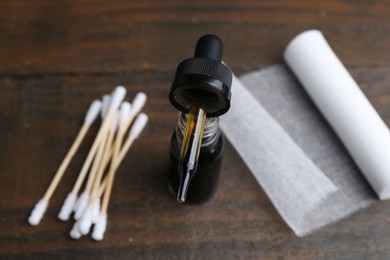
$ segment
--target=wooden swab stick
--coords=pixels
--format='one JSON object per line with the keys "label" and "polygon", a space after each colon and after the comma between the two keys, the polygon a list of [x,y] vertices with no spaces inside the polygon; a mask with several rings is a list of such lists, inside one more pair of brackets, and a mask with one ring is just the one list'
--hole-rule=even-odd
{"label": "wooden swab stick", "polygon": [[[93,213],[91,208],[87,207],[86,209],[81,205],[78,206],[76,212],[75,217],[77,221],[75,223],[70,233],[70,237],[74,239],[76,239],[80,238],[82,234],[85,234],[85,232],[80,232],[80,224],[82,220],[83,219],[78,219],[77,216],[78,211],[81,212],[80,217],[85,215],[86,214],[92,218]],[[108,110],[107,117],[108,117],[114,113],[123,99],[125,92],[123,94],[121,98],[120,99],[115,96],[115,92],[114,92],[109,111]],[[88,202],[89,195],[86,191],[80,196],[85,196],[83,201]],[[87,230],[86,234],[89,231]]]}
{"label": "wooden swab stick", "polygon": [[[79,205],[75,215],[75,219],[80,219],[80,227],[86,227],[83,229],[79,229],[81,234],[85,235],[89,232],[89,228],[92,224],[93,205],[94,201],[94,195],[92,192],[93,182],[100,182],[100,178],[99,174],[103,172],[105,162],[104,158],[104,154],[106,147],[111,148],[111,140],[115,134],[115,130],[117,123],[116,117],[111,124],[115,126],[109,129],[106,140],[100,146],[94,162],[91,169],[88,179],[88,182],[85,191],[89,196],[88,200],[86,201],[86,205]],[[89,226],[84,224],[82,226],[81,223],[90,223]],[[103,169],[100,172],[99,169]],[[78,213],[81,212],[81,215]]]}
{"label": "wooden swab stick", "polygon": [[[101,184],[102,177],[106,164],[105,164],[100,167],[96,177],[92,192],[90,196],[88,205],[80,221],[79,230],[81,234],[87,234],[92,224],[94,219],[93,217],[94,207],[96,207],[95,199],[98,197],[97,194]],[[112,125],[111,134],[112,138],[118,126],[119,126],[119,130],[117,134],[117,137],[114,143],[114,153],[115,155],[115,150],[117,146],[118,139],[120,140],[125,130],[123,130],[124,125],[131,112],[131,104],[128,102],[123,102],[120,109],[119,114],[119,125],[117,123]],[[106,155],[110,152],[111,144],[111,139],[106,149],[107,150]]]}
{"label": "wooden swab stick", "polygon": [[[142,92],[138,92],[133,100],[133,104],[132,106],[129,102],[128,106],[126,101],[122,103],[123,108],[121,107],[120,119],[119,130],[114,144],[118,143],[118,150],[119,150],[123,140],[123,136],[125,135],[126,131],[129,127],[133,121],[135,116],[138,114],[144,105],[147,99],[146,93]],[[107,177],[103,180],[106,182]],[[101,190],[103,185],[102,184],[100,188]],[[121,156],[124,157],[125,153]],[[127,111],[130,109],[130,112]]]}
{"label": "wooden swab stick", "polygon": [[[99,143],[95,140],[82,167],[82,169],[72,190],[67,196],[61,209],[58,215],[58,218],[63,221],[67,221],[69,218],[72,211],[76,204],[80,204],[80,201],[88,200],[87,194],[83,194],[77,201],[77,195],[85,178],[89,168],[96,153],[96,149],[98,148]],[[110,95],[107,94],[103,96],[101,106],[101,111],[100,109],[102,121],[103,121],[107,114],[110,103]]]}
{"label": "wooden swab stick", "polygon": [[92,190],[93,186],[96,181],[99,181],[98,174],[100,168],[104,169],[103,165],[104,160],[103,159],[107,149],[108,151],[111,147],[111,144],[115,133],[117,122],[117,114],[115,113],[111,122],[112,126],[110,128],[102,139],[101,145],[100,145],[96,156],[91,168],[87,185],[86,184],[86,189],[88,192],[92,192]]}
{"label": "wooden swab stick", "polygon": [[[120,154],[113,164],[114,165],[113,170],[114,170],[119,166],[123,159],[125,155],[130,148],[133,143],[139,136],[146,125],[148,121],[148,117],[146,114],[142,113],[136,118],[135,122],[123,147]],[[105,212],[107,211],[110,195],[112,188],[114,178],[116,171],[113,171],[109,172],[105,195],[104,198],[102,205],[102,211]]]}
{"label": "wooden swab stick", "polygon": [[[121,119],[119,131],[116,140],[114,148],[114,152],[112,162],[112,166],[116,160],[119,155],[120,158],[119,163],[115,166],[114,166],[109,170],[115,173],[120,163],[124,157],[127,151],[130,147],[133,141],[128,137],[127,141],[122,149],[122,153],[119,152],[123,139],[124,134],[129,127],[133,121],[135,116],[140,112],[146,101],[147,97],[145,93],[139,92],[135,97],[133,101],[133,106],[128,117],[125,113],[121,113]],[[106,228],[107,216],[106,212],[100,214],[95,226],[92,236],[94,240],[102,240]],[[100,190],[104,189],[107,185],[110,174],[108,174],[101,185]],[[85,221],[88,222],[83,224],[85,226],[79,225],[80,228],[84,228],[86,229],[89,222]],[[107,204],[109,199],[107,198]]]}
{"label": "wooden swab stick", "polygon": [[[78,227],[81,234],[86,235],[89,231],[92,225],[93,219],[93,212],[94,194],[91,194],[91,196],[88,205],[85,210],[80,220]],[[115,171],[115,163],[116,153],[117,155],[120,148],[121,141],[124,133],[125,133],[124,126],[123,122],[121,122],[121,126],[117,135],[117,137],[114,144],[114,149],[112,157],[111,164],[108,172]],[[95,185],[96,189],[98,189],[100,185],[100,180],[98,180],[98,181]],[[129,115],[127,115],[127,117],[123,116],[123,111],[122,114],[121,118],[125,118],[129,117]],[[124,106],[120,108],[126,108],[128,106]],[[129,114],[129,110],[127,114],[128,114]]]}
{"label": "wooden swab stick", "polygon": [[103,100],[101,113],[102,119],[102,124],[92,146],[84,163],[80,173],[74,186],[72,190],[68,195],[71,199],[66,199],[64,204],[58,216],[58,218],[64,221],[68,220],[73,208],[76,210],[75,218],[80,217],[89,198],[89,193],[83,192],[76,202],[77,195],[82,185],[90,167],[92,162],[96,155],[96,153],[100,146],[103,138],[105,134],[106,130],[110,123],[112,116],[113,112],[109,113],[109,111],[117,109],[122,101],[126,93],[126,89],[122,86],[118,86],[112,93],[112,98],[110,98],[110,95],[104,95]]}
{"label": "wooden swab stick", "polygon": [[[126,93],[126,91],[123,87],[119,86],[114,91],[112,95],[111,103],[106,116],[100,129],[98,135],[94,141],[99,142],[98,146],[103,145],[106,135],[108,131],[108,127],[110,126],[113,115],[118,108],[124,97]],[[79,219],[82,215],[87,204],[88,204],[90,193],[95,175],[95,171],[90,170],[92,175],[89,176],[85,191],[81,195],[77,203],[78,204],[75,210],[75,219]],[[101,158],[101,154],[95,156]],[[88,170],[89,164],[86,168],[86,172]],[[93,169],[98,166],[92,166]],[[103,144],[99,143],[103,141]],[[95,162],[97,159],[95,157]],[[83,172],[82,174],[87,174]]]}
{"label": "wooden swab stick", "polygon": [[107,219],[107,210],[114,179],[116,171],[124,157],[124,156],[131,146],[135,139],[137,139],[147,123],[148,119],[147,114],[141,113],[135,121],[133,126],[130,131],[129,136],[124,145],[120,153],[120,157],[114,159],[112,163],[113,166],[111,167],[107,177],[107,182],[105,191],[103,196],[103,200],[100,214],[93,231],[92,236],[93,239],[99,241],[103,239],[104,233],[106,229]]}
{"label": "wooden swab stick", "polygon": [[[143,92],[138,92],[133,100],[133,105],[131,109],[130,113],[127,117],[125,113],[121,113],[120,124],[119,132],[118,133],[116,142],[118,142],[119,148],[122,143],[124,134],[126,133],[126,131],[129,127],[133,121],[135,116],[138,114],[146,102],[147,98],[146,94]],[[126,154],[125,148],[124,150],[123,148],[119,154],[120,162]],[[102,182],[100,189],[104,189],[105,186],[107,181],[107,175]],[[126,146],[130,146],[129,139],[126,145],[125,143]]]}
{"label": "wooden swab stick", "polygon": [[[79,175],[74,186],[72,190],[68,195],[59,213],[58,218],[63,221],[67,221],[73,209],[77,210],[78,206],[81,208],[85,206],[89,198],[89,194],[85,192],[77,199],[77,195],[86,176],[93,160],[95,158],[96,152],[100,145],[101,139],[95,138],[94,142],[83,165]],[[110,104],[111,96],[107,94],[103,96],[102,101],[101,117],[103,122],[108,112]],[[76,214],[81,215],[80,209]]]}
{"label": "wooden swab stick", "polygon": [[[103,140],[97,140],[95,139],[97,145],[92,147],[83,166],[75,185],[74,188],[71,193],[76,195],[77,196],[78,191],[81,187],[82,183],[85,178],[87,174],[93,159],[95,158],[97,154],[96,153],[99,148],[103,145],[101,142]],[[85,191],[82,193],[76,202],[76,208],[74,208],[75,212],[75,219],[78,219],[81,215],[83,210],[89,199],[89,192],[92,181],[92,177],[91,175],[88,179]]]}
{"label": "wooden swab stick", "polygon": [[[103,98],[103,102],[104,106],[102,109],[102,117],[104,118],[103,123],[101,127],[93,145],[83,166],[82,170],[78,179],[73,189],[73,192],[77,193],[81,187],[83,180],[84,179],[93,159],[94,159],[95,154],[101,143],[102,136],[106,134],[106,129],[110,126],[113,114],[119,106],[121,101],[122,101],[126,92],[123,87],[119,86],[114,90],[111,100],[106,94]],[[107,101],[111,101],[109,106]],[[119,98],[116,96],[115,95],[119,96]]]}
{"label": "wooden swab stick", "polygon": [[112,156],[115,145],[115,141],[113,144],[113,136],[117,129],[119,129],[117,134],[117,138],[122,135],[124,125],[131,112],[131,105],[130,103],[125,101],[121,105],[118,115],[118,122],[114,125],[113,125],[111,130],[112,132],[112,138],[111,138],[109,143],[109,147],[107,146],[105,154],[104,163],[100,168],[99,170],[98,177],[95,182],[92,194],[94,196],[100,196],[98,191],[99,191],[104,170]]}
{"label": "wooden swab stick", "polygon": [[83,125],[80,130],[76,138],[64,159],[58,169],[53,179],[43,197],[36,205],[33,210],[28,220],[30,225],[38,225],[44,214],[48,205],[49,200],[54,192],[66,170],[71,160],[75,154],[94,120],[95,120],[101,108],[101,101],[95,100],[90,106],[86,114]]}
{"label": "wooden swab stick", "polygon": [[[126,113],[121,113],[120,124],[119,132],[118,133],[116,143],[118,143],[119,147],[122,143],[124,134],[126,133],[126,131],[129,127],[133,121],[135,116],[138,114],[144,105],[146,101],[147,97],[145,93],[143,92],[138,92],[135,97],[133,101],[133,105],[131,108],[130,115],[129,113],[128,117]],[[126,151],[122,151],[124,150],[123,148],[121,153],[120,152],[120,157],[124,157],[126,153]],[[106,179],[105,177],[104,182],[108,181]],[[101,189],[105,185],[101,185]]]}
{"label": "wooden swab stick", "polygon": [[103,153],[102,158],[95,176],[94,183],[91,189],[91,195],[89,201],[89,205],[93,205],[96,194],[96,193],[99,188],[102,176],[106,167],[109,162],[112,155],[112,149],[115,133],[118,127],[118,119],[119,115],[117,114],[120,112],[117,112],[115,118],[112,122],[112,125],[108,134],[107,140]]}

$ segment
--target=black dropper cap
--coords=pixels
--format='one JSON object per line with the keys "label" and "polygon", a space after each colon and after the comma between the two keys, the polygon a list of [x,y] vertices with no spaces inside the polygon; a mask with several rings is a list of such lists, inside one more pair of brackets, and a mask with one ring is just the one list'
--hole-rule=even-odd
{"label": "black dropper cap", "polygon": [[170,101],[176,108],[187,114],[192,104],[194,104],[206,110],[208,117],[214,117],[219,116],[225,113],[229,110],[231,93],[232,74],[229,68],[222,63],[223,45],[222,41],[215,35],[208,34],[203,36],[198,40],[195,51],[194,57],[183,61],[178,65],[175,77],[169,96]]}

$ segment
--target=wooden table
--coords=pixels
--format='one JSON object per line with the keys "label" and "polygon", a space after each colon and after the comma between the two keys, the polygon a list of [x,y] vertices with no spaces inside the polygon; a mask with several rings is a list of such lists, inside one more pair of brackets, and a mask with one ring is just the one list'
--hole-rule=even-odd
{"label": "wooden table", "polygon": [[[168,166],[168,150],[170,135],[177,121],[177,111],[171,106],[167,97],[178,62],[191,56],[197,38],[206,33],[218,34],[225,44],[224,59],[237,75],[273,64],[282,62],[282,51],[291,38],[306,29],[315,28],[321,29],[334,49],[388,125],[390,125],[390,4],[386,1],[303,1],[158,1],[40,1],[1,1],[0,6],[0,199],[0,258],[97,259],[259,259],[263,258],[328,259],[340,258],[363,259],[390,259],[390,203],[385,201],[304,238],[297,238],[283,221],[231,145],[227,144],[219,186],[213,200],[201,206],[179,206],[167,192],[165,178]],[[91,131],[50,202],[49,209],[38,227],[30,227],[26,222],[32,207],[42,195],[81,125],[84,112],[91,101],[119,84],[126,86],[130,101],[137,91],[147,92],[149,99],[144,111],[150,116],[150,123],[141,137],[135,144],[120,168],[115,182],[109,211],[108,228],[104,241],[97,243],[87,236],[76,242],[67,237],[73,223],[57,221],[56,216],[77,175],[98,126]]]}

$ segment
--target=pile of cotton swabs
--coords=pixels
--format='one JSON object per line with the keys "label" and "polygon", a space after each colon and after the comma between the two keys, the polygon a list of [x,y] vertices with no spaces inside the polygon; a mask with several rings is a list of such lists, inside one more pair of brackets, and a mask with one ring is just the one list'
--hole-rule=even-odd
{"label": "pile of cotton swabs", "polygon": [[[143,113],[139,113],[146,102],[146,95],[143,93],[138,93],[135,97],[132,104],[126,101],[122,102],[126,93],[126,88],[119,86],[109,95],[104,95],[102,101],[96,100],[92,103],[85,117],[84,123],[66,156],[63,160],[45,194],[37,203],[32,211],[28,221],[30,225],[38,225],[44,214],[48,206],[49,201],[71,160],[78,149],[88,130],[100,113],[102,118],[102,123],[76,181],[71,191],[65,200],[58,217],[61,221],[67,221],[74,210],[75,223],[69,235],[74,239],[78,239],[83,235],[87,235],[94,224],[92,238],[99,241],[103,239],[107,223],[107,210],[113,183],[116,171],[121,162],[134,141],[140,134],[148,121],[148,117]],[[86,182],[84,191],[78,196],[80,190],[84,182]],[[130,127],[128,137],[124,136]]]}

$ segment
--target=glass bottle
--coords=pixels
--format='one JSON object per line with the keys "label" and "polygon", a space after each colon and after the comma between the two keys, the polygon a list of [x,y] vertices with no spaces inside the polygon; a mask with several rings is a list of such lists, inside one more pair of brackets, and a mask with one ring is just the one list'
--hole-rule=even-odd
{"label": "glass bottle", "polygon": [[[202,203],[210,199],[213,195],[217,186],[224,149],[224,139],[219,126],[219,117],[214,117],[212,118],[206,118],[197,168],[197,172],[193,177],[187,193],[186,201],[193,204],[197,204]],[[180,113],[177,127],[173,133],[171,138],[170,149],[170,155],[168,181],[168,187],[172,195],[176,196],[178,192],[179,180],[178,166],[182,143],[184,135],[186,124],[187,115],[184,113]]]}

